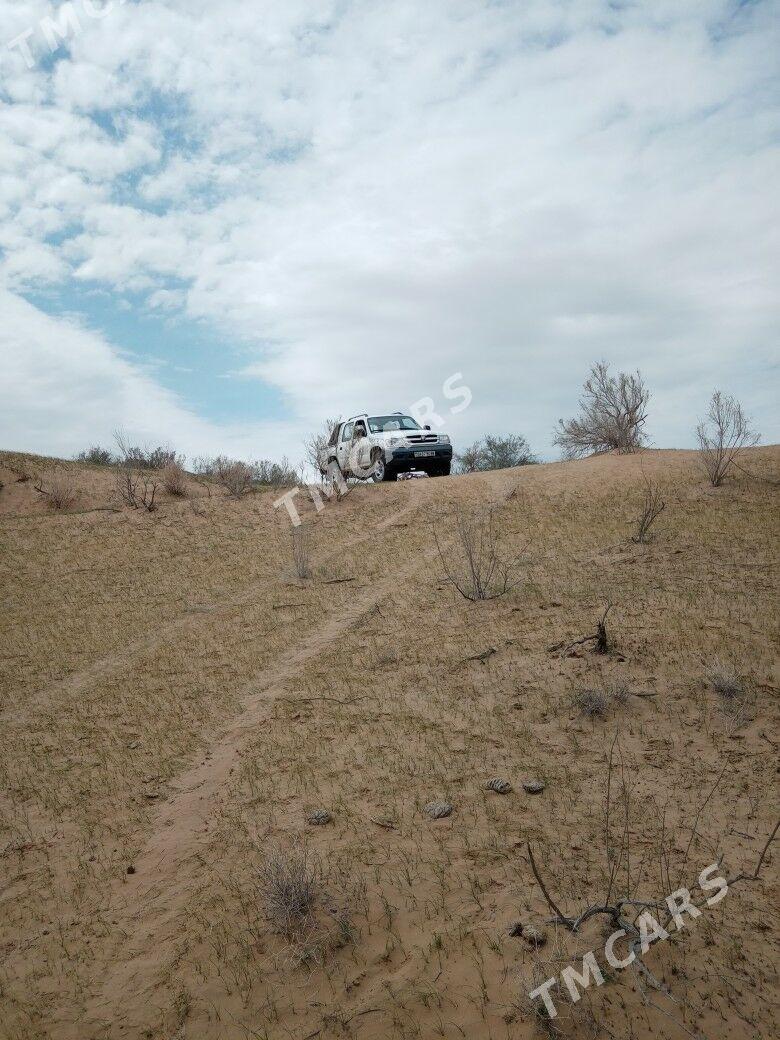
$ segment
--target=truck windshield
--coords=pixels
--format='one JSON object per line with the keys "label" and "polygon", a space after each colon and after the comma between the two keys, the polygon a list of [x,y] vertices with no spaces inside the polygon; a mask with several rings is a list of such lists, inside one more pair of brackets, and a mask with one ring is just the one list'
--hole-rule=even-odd
{"label": "truck windshield", "polygon": [[402,430],[419,430],[420,426],[414,419],[408,416],[398,415],[389,415],[368,418],[370,432],[375,433]]}

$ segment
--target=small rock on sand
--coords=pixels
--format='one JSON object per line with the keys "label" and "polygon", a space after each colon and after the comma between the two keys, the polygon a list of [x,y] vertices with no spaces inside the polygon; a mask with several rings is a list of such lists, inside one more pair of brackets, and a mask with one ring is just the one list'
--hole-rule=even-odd
{"label": "small rock on sand", "polygon": [[450,816],[453,811],[453,807],[450,803],[444,802],[432,802],[426,805],[424,812],[433,820],[443,819]]}
{"label": "small rock on sand", "polygon": [[511,923],[508,928],[508,935],[511,937],[517,937],[522,938],[530,945],[537,948],[545,944],[547,940],[547,935],[544,929],[528,924],[524,924],[519,920]]}
{"label": "small rock on sand", "polygon": [[327,809],[315,809],[307,814],[307,822],[313,826],[324,826],[331,822],[333,818],[332,814]]}

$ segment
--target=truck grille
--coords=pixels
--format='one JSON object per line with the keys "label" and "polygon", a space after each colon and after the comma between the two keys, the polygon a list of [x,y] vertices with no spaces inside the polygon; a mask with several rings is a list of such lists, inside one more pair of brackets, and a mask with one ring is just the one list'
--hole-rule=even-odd
{"label": "truck grille", "polygon": [[427,434],[425,435],[411,435],[407,438],[410,443],[436,443],[439,437],[435,434]]}

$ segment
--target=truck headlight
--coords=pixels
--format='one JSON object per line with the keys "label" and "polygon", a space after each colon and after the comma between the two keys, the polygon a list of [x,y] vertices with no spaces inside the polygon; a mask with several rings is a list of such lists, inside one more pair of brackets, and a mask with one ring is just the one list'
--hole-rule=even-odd
{"label": "truck headlight", "polygon": [[449,435],[441,435],[440,433],[439,438],[439,442],[442,443],[448,444],[450,443],[450,439]]}
{"label": "truck headlight", "polygon": [[392,437],[387,440],[388,445],[392,447],[402,443],[402,438]]}

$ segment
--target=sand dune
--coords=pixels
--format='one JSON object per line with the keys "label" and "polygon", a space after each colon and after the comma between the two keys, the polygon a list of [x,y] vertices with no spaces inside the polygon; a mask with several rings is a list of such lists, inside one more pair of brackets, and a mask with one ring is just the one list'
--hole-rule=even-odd
{"label": "sand dune", "polygon": [[[778,818],[778,710],[777,603],[779,447],[750,450],[742,470],[717,491],[703,480],[692,451],[654,451],[464,477],[359,487],[320,514],[303,510],[313,577],[295,577],[289,523],[270,490],[233,502],[215,488],[191,482],[192,502],[162,497],[154,514],[119,508],[109,472],[70,464],[79,495],[69,511],[53,512],[33,485],[53,462],[0,454],[0,625],[0,1038],[353,1038],[570,1036],[752,1038],[773,1036],[777,1002],[778,841],[767,853],[758,881],[735,884],[724,900],[643,957],[653,983],[632,967],[614,972],[548,1023],[530,1008],[528,989],[604,945],[610,922],[596,915],[575,935],[557,924],[531,869],[528,842],[552,900],[570,917],[610,894],[657,902],[720,857],[730,873],[753,869]],[[501,557],[516,560],[512,590],[493,601],[470,602],[445,579],[436,542],[457,561],[452,510],[494,507]],[[262,870],[270,852],[307,858],[315,890],[311,911],[284,934],[270,914]],[[630,540],[646,478],[657,482],[667,503],[648,545]],[[609,654],[596,654],[585,641],[608,605]],[[452,815],[434,822],[423,810],[432,800],[452,803]],[[604,714],[582,714],[584,689],[598,693]],[[509,781],[507,795],[484,789],[490,777]],[[306,822],[315,808],[333,815],[325,827]],[[718,671],[740,685],[733,694],[718,688]],[[528,941],[530,926],[546,933],[544,946]],[[525,793],[528,779],[545,783],[541,794]]]}

